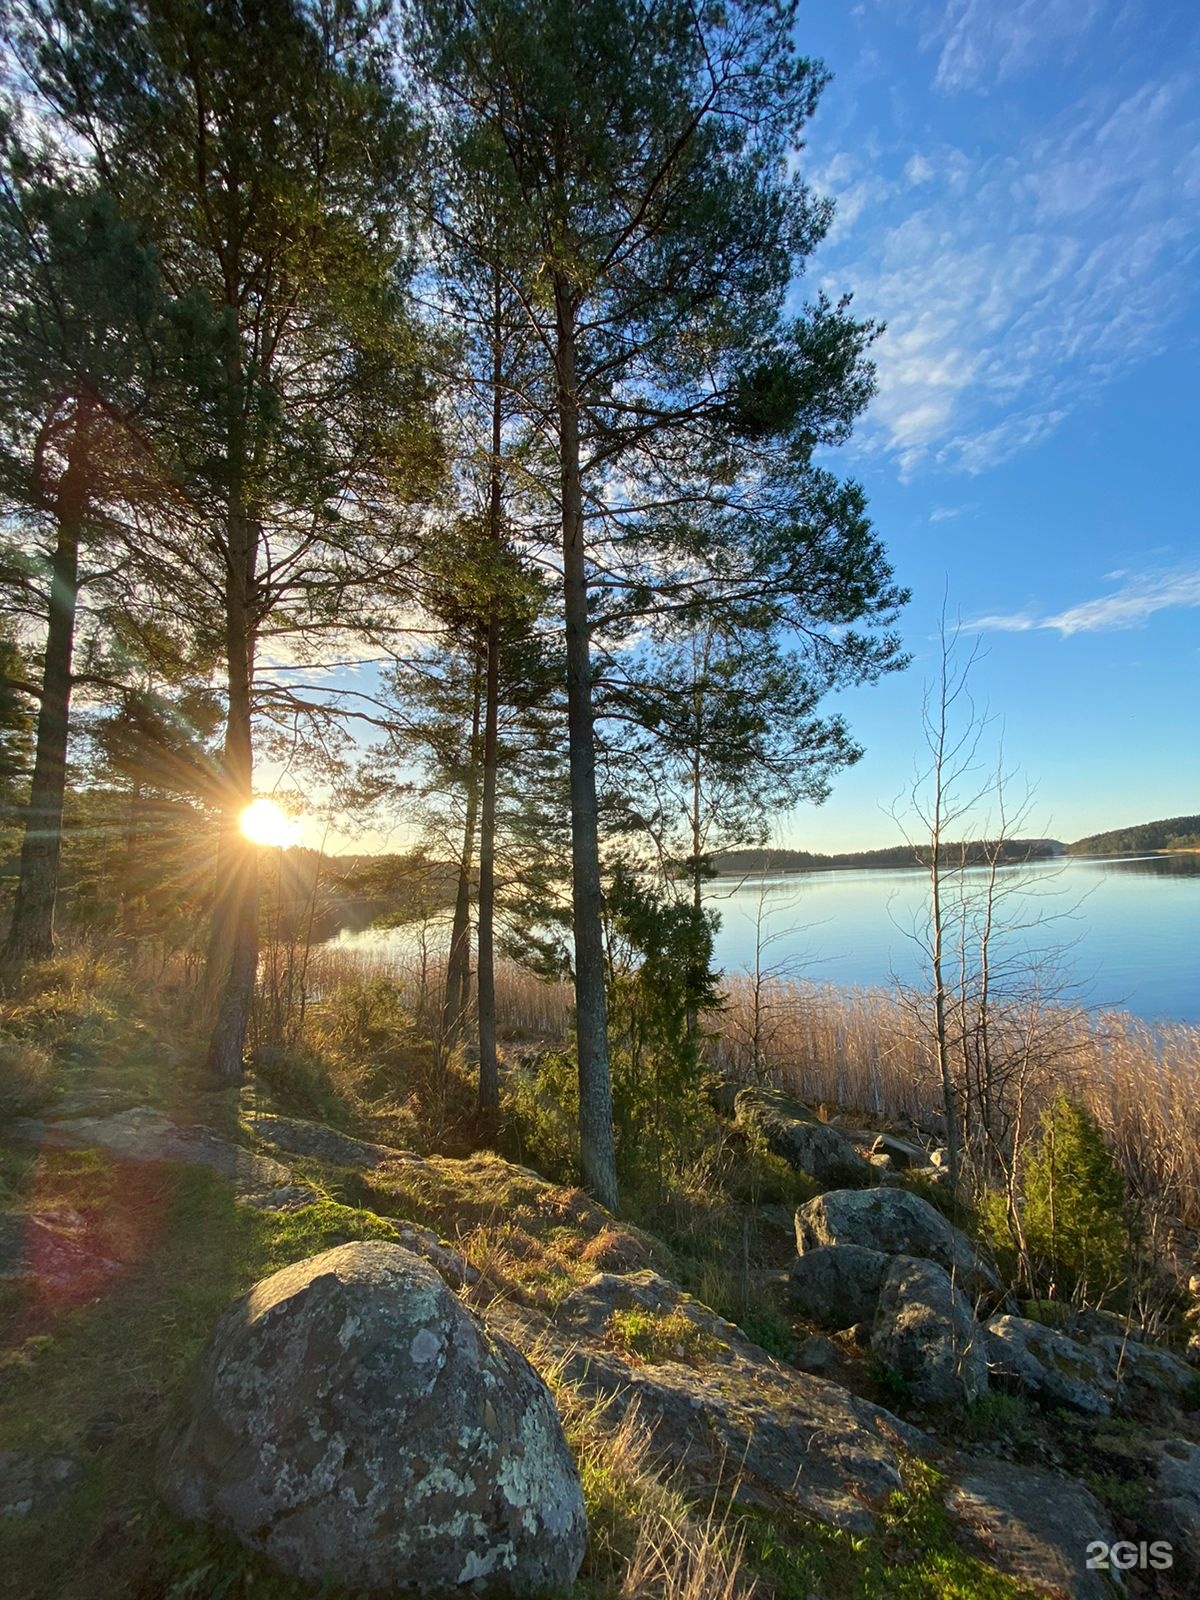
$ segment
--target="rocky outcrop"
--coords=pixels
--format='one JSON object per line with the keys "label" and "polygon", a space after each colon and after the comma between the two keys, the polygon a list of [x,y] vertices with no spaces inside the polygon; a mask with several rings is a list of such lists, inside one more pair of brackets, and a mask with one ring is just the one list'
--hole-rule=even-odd
{"label": "rocky outcrop", "polygon": [[[566,1297],[549,1323],[527,1308],[499,1303],[488,1309],[487,1319],[523,1346],[560,1365],[565,1380],[588,1396],[608,1400],[614,1419],[632,1407],[652,1431],[655,1456],[665,1467],[678,1469],[689,1488],[704,1497],[734,1482],[740,1501],[790,1508],[835,1526],[864,1532],[874,1524],[874,1509],[902,1485],[901,1462],[906,1453],[924,1453],[932,1442],[892,1414],[819,1377],[782,1366],[734,1326],[653,1272],[600,1275]],[[685,1317],[698,1332],[686,1358],[637,1359],[607,1338],[614,1314],[632,1309],[645,1318]]]}
{"label": "rocky outcrop", "polygon": [[974,1244],[925,1199],[903,1189],[874,1187],[866,1189],[838,1189],[816,1197],[796,1213],[797,1248],[801,1256],[814,1247],[856,1245],[893,1255],[906,1255],[931,1260],[951,1274],[957,1287],[971,1297],[1001,1294],[1001,1287],[994,1269]]}
{"label": "rocky outcrop", "polygon": [[967,1462],[959,1472],[946,1500],[979,1556],[1002,1571],[1057,1600],[1112,1600],[1116,1592],[1105,1573],[1087,1567],[1087,1547],[1094,1542],[1112,1543],[1115,1535],[1099,1502],[1081,1484],[1052,1472],[989,1458]]}
{"label": "rocky outcrop", "polygon": [[870,1181],[873,1169],[839,1130],[816,1119],[806,1107],[780,1091],[760,1088],[746,1088],[737,1093],[735,1108],[738,1121],[756,1128],[763,1136],[769,1149],[799,1171],[819,1182],[846,1183],[857,1178],[864,1182]]}
{"label": "rocky outcrop", "polygon": [[63,1206],[41,1212],[0,1215],[0,1281],[26,1283],[43,1292],[77,1300],[92,1294],[122,1269],[122,1264],[111,1257],[86,1219],[72,1208]]}
{"label": "rocky outcrop", "polygon": [[913,1399],[924,1404],[959,1407],[975,1400],[989,1386],[982,1331],[975,1322],[970,1304],[952,1282],[947,1272],[934,1262],[901,1255],[893,1259],[880,1295],[871,1337],[871,1349],[884,1366],[904,1380]]}
{"label": "rocky outcrop", "polygon": [[816,1246],[798,1257],[790,1272],[788,1289],[791,1302],[805,1317],[823,1327],[834,1329],[844,1329],[873,1318],[884,1281],[890,1269],[892,1258],[883,1252],[858,1245]]}
{"label": "rocky outcrop", "polygon": [[440,1594],[465,1587],[516,1595],[549,1595],[571,1588],[586,1546],[586,1523],[579,1480],[551,1396],[526,1360],[508,1341],[484,1330],[428,1265],[400,1246],[374,1242],[342,1246],[283,1270],[258,1284],[223,1316],[210,1343],[193,1409],[168,1449],[160,1477],[164,1496],[181,1515],[225,1527],[292,1577],[358,1588]]}
{"label": "rocky outcrop", "polygon": [[1004,1315],[988,1321],[985,1336],[988,1365],[992,1376],[1010,1386],[1018,1385],[1043,1404],[1066,1407],[1087,1414],[1110,1415],[1116,1390],[1115,1373],[1098,1352],[1043,1324],[1016,1316]]}
{"label": "rocky outcrop", "polygon": [[216,1172],[241,1192],[264,1191],[288,1185],[291,1176],[287,1167],[270,1157],[247,1149],[209,1127],[201,1125],[180,1126],[158,1109],[142,1106],[107,1116],[71,1118],[57,1121],[15,1120],[6,1125],[6,1135],[11,1141],[48,1149],[101,1148],[122,1159],[138,1163],[175,1162],[204,1166]]}
{"label": "rocky outcrop", "polygon": [[333,1165],[361,1170],[375,1170],[391,1162],[420,1161],[420,1157],[390,1147],[362,1140],[321,1124],[267,1113],[254,1115],[249,1126],[252,1134],[262,1143],[281,1152],[319,1160]]}
{"label": "rocky outcrop", "polygon": [[1088,1347],[1100,1355],[1112,1373],[1116,1388],[1116,1403],[1119,1410],[1136,1413],[1145,1409],[1193,1405],[1197,1389],[1197,1374],[1190,1365],[1155,1345],[1108,1333],[1089,1338]]}
{"label": "rocky outcrop", "polygon": [[1170,1439],[1159,1445],[1155,1466],[1157,1496],[1151,1504],[1151,1514],[1163,1534],[1179,1553],[1190,1552],[1194,1562],[1200,1555],[1200,1445],[1181,1439]]}

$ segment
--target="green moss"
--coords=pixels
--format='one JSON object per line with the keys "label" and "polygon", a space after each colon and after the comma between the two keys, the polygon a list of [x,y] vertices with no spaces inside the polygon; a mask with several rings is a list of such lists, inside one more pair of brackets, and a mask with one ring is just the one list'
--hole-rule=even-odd
{"label": "green moss", "polygon": [[697,1365],[725,1353],[729,1349],[725,1343],[701,1327],[680,1308],[664,1315],[635,1307],[612,1312],[607,1324],[609,1339],[626,1355],[648,1364],[671,1360]]}
{"label": "green moss", "polygon": [[826,1600],[1030,1600],[1036,1591],[995,1571],[963,1548],[956,1540],[954,1524],[941,1498],[941,1477],[928,1466],[912,1460],[905,1465],[905,1488],[891,1496],[874,1533],[861,1536],[812,1522],[754,1511],[742,1523],[751,1562],[776,1600],[807,1600],[816,1591]]}

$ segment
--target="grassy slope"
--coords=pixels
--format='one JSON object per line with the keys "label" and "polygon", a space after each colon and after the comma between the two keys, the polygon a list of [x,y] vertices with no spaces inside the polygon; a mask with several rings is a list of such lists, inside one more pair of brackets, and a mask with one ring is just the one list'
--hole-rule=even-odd
{"label": "grassy slope", "polygon": [[[766,1161],[731,1189],[724,1180],[642,1210],[655,1235],[613,1224],[576,1190],[548,1187],[491,1156],[360,1174],[307,1163],[298,1168],[324,1192],[317,1204],[283,1216],[238,1206],[225,1184],[207,1171],[176,1166],[129,1167],[96,1153],[32,1154],[6,1149],[0,1136],[0,1211],[16,1212],[69,1207],[86,1218],[98,1249],[133,1265],[81,1302],[65,1303],[0,1287],[0,1448],[71,1457],[83,1465],[83,1483],[45,1518],[0,1521],[0,1597],[7,1600],[92,1600],[99,1595],[141,1600],[295,1600],[311,1591],[275,1575],[227,1537],[179,1525],[153,1493],[155,1453],[215,1320],[231,1299],[269,1272],[348,1239],[393,1237],[393,1217],[422,1223],[453,1239],[486,1275],[485,1293],[517,1292],[549,1307],[592,1272],[651,1265],[676,1276],[780,1350],[807,1330],[791,1326],[778,1303],[753,1291],[734,1269],[760,1213],[803,1197],[794,1177]],[[578,1597],[636,1596],[638,1600],[743,1600],[751,1577],[784,1600],[884,1600],[1011,1600],[1023,1592],[959,1549],[929,1470],[914,1463],[907,1491],[887,1510],[877,1534],[861,1539],[802,1522],[689,1504],[681,1485],[659,1482],[651,1442],[632,1424],[617,1425],[560,1383],[558,1402],[584,1478],[593,1538]],[[82,959],[48,968],[1,1019],[13,1036],[44,1048],[58,1090],[103,1088],[192,1110],[184,1011],[164,984],[128,985],[119,972]],[[754,1244],[756,1266],[787,1256],[786,1228]],[[653,1330],[625,1330],[646,1342],[649,1360],[659,1353]]]}

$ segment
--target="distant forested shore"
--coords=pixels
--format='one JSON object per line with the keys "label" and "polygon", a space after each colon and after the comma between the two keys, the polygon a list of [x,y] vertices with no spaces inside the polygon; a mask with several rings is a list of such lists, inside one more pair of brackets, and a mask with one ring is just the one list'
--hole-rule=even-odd
{"label": "distant forested shore", "polygon": [[[779,848],[750,848],[725,852],[713,859],[717,872],[721,877],[755,875],[766,872],[816,871],[843,868],[900,868],[929,867],[931,850],[927,843],[903,843],[892,847],[830,854]],[[998,842],[970,841],[946,843],[940,849],[943,864],[983,865],[995,859],[1004,864],[1016,863],[1062,855],[1066,848],[1061,841],[1046,839],[1010,839]]]}
{"label": "distant forested shore", "polygon": [[1163,819],[1121,828],[1083,838],[1067,845],[1068,854],[1094,854],[1193,849],[1200,848],[1200,814]]}
{"label": "distant forested shore", "polygon": [[[996,843],[983,840],[945,843],[941,848],[941,859],[946,864],[984,865],[995,859],[1004,865],[1068,855],[1115,854],[1200,849],[1200,814],[1156,820],[1092,835],[1068,843],[1053,839],[1015,838]],[[766,872],[817,871],[850,868],[906,868],[930,866],[929,842],[905,843],[869,850],[828,853],[773,847],[748,848],[723,852],[712,861],[720,877],[756,875]]]}

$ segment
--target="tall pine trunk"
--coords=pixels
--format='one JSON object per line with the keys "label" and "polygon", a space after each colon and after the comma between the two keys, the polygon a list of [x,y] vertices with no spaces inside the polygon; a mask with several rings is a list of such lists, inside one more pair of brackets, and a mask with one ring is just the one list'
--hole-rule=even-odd
{"label": "tall pine trunk", "polygon": [[25,821],[18,880],[12,919],[3,955],[5,965],[15,967],[50,956],[53,947],[55,910],[59,886],[74,644],[78,598],[80,541],[87,503],[86,463],[89,446],[90,407],[82,401],[76,414],[68,456],[55,501],[56,543],[51,565],[48,624],[43,671],[42,694],[36,729],[35,761]]}
{"label": "tall pine trunk", "polygon": [[[478,982],[479,1017],[479,1105],[486,1124],[494,1130],[500,1106],[496,1024],[495,972],[495,858],[501,628],[499,592],[491,593],[486,638],[483,753],[483,786],[480,849]],[[491,399],[492,423],[487,534],[493,558],[491,568],[494,587],[498,585],[502,536],[502,342],[500,282],[498,272],[494,279],[494,310]]]}
{"label": "tall pine trunk", "polygon": [[555,281],[557,335],[556,368],[560,452],[572,851],[576,1024],[579,1081],[581,1161],[585,1186],[604,1206],[616,1211],[618,1199],[607,1030],[599,845],[585,539],[582,492],[576,364],[575,309],[568,284],[560,274]]}
{"label": "tall pine trunk", "polygon": [[258,951],[258,851],[240,830],[241,815],[253,796],[252,692],[254,661],[253,575],[257,565],[257,528],[237,503],[229,518],[226,587],[226,641],[228,706],[222,770],[221,817],[217,894],[209,953],[208,990],[215,1002],[216,1012],[208,1053],[208,1074],[221,1086],[240,1085],[257,973]]}
{"label": "tall pine trunk", "polygon": [[443,1011],[443,1032],[448,1042],[453,1043],[460,1035],[470,1000],[470,890],[478,811],[482,681],[477,665],[473,690],[471,733],[470,737],[463,835],[447,965],[446,986]]}

